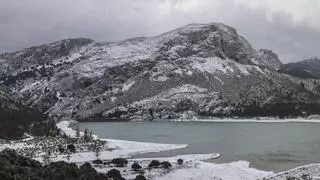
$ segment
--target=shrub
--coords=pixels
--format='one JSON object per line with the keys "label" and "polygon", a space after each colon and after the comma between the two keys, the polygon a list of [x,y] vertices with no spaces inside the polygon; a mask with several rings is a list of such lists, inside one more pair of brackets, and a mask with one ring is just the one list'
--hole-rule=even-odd
{"label": "shrub", "polygon": [[72,153],[76,153],[76,148],[74,144],[71,144],[67,145],[67,150],[68,150]]}
{"label": "shrub", "polygon": [[111,169],[111,170],[107,172],[107,177],[110,178],[114,179],[115,180],[121,180],[125,178],[122,178],[120,171],[116,169]]}
{"label": "shrub", "polygon": [[84,172],[95,172],[96,170],[92,167],[90,163],[86,162],[86,163],[80,166],[80,170]]}
{"label": "shrub", "polygon": [[181,165],[184,163],[183,159],[178,159],[177,162],[180,166]]}
{"label": "shrub", "polygon": [[312,180],[312,179],[309,175],[305,174],[304,174],[300,177],[304,180]]}
{"label": "shrub", "polygon": [[158,168],[160,166],[160,162],[157,160],[152,160],[148,166],[148,168]]}
{"label": "shrub", "polygon": [[92,162],[95,164],[103,164],[103,162],[99,159],[95,160]]}
{"label": "shrub", "polygon": [[[83,164],[79,169],[77,165],[73,163],[70,164],[62,161],[58,162],[53,162],[48,165],[44,166],[41,165],[40,162],[22,156],[17,154],[13,151],[7,150],[0,152],[0,162],[4,165],[0,170],[0,179],[3,180],[14,180],[14,179],[18,180],[23,179],[38,180],[50,179],[55,180],[55,179],[60,180],[92,180],[90,179],[99,180],[105,180],[107,179],[106,175],[98,173],[92,166],[88,163]],[[122,180],[122,177],[118,175],[117,178],[112,178],[115,180]]]}
{"label": "shrub", "polygon": [[132,164],[131,168],[135,171],[137,171],[141,169],[142,167],[136,162]]}
{"label": "shrub", "polygon": [[146,180],[146,177],[142,175],[137,175],[134,180]]}
{"label": "shrub", "polygon": [[160,167],[166,169],[170,169],[172,167],[171,163],[167,162],[169,161],[165,161],[160,163]]}
{"label": "shrub", "polygon": [[128,161],[126,159],[122,158],[115,158],[117,159],[113,159],[111,162],[111,163],[116,165],[118,167],[125,167],[128,163]]}
{"label": "shrub", "polygon": [[59,148],[58,146],[58,149],[60,153],[61,154],[65,152],[65,149],[64,148],[60,146]]}

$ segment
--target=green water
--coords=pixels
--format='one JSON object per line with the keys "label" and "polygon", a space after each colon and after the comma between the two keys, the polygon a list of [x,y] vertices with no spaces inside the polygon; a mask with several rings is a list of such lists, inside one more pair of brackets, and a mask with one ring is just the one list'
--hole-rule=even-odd
{"label": "green water", "polygon": [[244,122],[238,123],[189,122],[125,122],[123,123],[79,123],[80,129],[88,128],[101,137],[145,142],[184,144],[189,144],[188,148],[164,152],[144,154],[135,157],[159,157],[174,156],[179,154],[220,153],[222,157],[211,161],[217,163],[224,163],[242,160],[250,162],[252,167],[264,170],[270,170],[276,172],[290,169],[299,166],[320,161],[320,124],[316,123],[248,123]]}

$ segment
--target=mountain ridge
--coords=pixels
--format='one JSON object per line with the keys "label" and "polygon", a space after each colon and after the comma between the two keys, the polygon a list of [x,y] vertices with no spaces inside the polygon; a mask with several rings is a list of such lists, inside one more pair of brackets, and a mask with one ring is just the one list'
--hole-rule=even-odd
{"label": "mountain ridge", "polygon": [[[191,24],[160,35],[148,38],[144,37],[133,38],[117,42],[97,42],[84,38],[59,41],[54,43],[0,56],[0,84],[7,86],[13,91],[23,95],[23,102],[57,118],[68,118],[80,120],[89,120],[95,117],[110,119],[157,119],[243,116],[265,115],[270,116],[291,116],[319,113],[308,106],[318,106],[319,95],[305,88],[301,88],[300,84],[292,80],[278,71],[282,64],[277,55],[270,50],[255,50],[245,38],[239,35],[235,29],[221,23],[211,23],[209,24]],[[275,112],[270,105],[278,105],[285,106],[287,102],[287,113]],[[255,113],[247,113],[248,109],[259,112]],[[292,114],[294,109],[298,109],[296,113]]]}
{"label": "mountain ridge", "polygon": [[314,58],[305,59],[301,61],[292,63],[285,64],[279,69],[279,73],[280,72],[291,75],[297,77],[307,79],[320,79],[320,59],[316,57],[312,57]]}

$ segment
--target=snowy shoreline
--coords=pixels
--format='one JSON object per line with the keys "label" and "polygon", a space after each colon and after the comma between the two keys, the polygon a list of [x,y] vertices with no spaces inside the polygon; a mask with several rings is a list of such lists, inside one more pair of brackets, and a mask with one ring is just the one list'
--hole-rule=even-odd
{"label": "snowy shoreline", "polygon": [[155,122],[206,122],[211,123],[209,122],[216,123],[320,123],[320,118],[312,118],[308,119],[304,118],[295,118],[285,119],[281,119],[266,117],[255,117],[257,118],[239,119],[233,118],[229,118],[209,119],[200,119],[196,118],[192,119],[184,119],[164,120],[155,120]]}
{"label": "snowy shoreline", "polygon": [[[108,147],[116,150],[110,151],[102,151],[100,157],[103,160],[108,160],[121,157],[122,158],[129,158],[134,156],[135,155],[154,152],[159,152],[173,150],[178,149],[185,148],[189,145],[181,144],[167,144],[149,143],[129,141],[113,139],[107,139],[99,138],[100,140],[105,141],[108,143]],[[92,161],[96,159],[94,153],[90,152],[86,153],[77,153],[71,157],[71,162],[79,162]],[[70,126],[71,123],[75,123],[75,121],[62,121],[58,123],[57,122],[57,127],[63,131],[66,135],[71,137],[75,137],[76,133]],[[98,138],[98,136],[94,135],[95,138]]]}

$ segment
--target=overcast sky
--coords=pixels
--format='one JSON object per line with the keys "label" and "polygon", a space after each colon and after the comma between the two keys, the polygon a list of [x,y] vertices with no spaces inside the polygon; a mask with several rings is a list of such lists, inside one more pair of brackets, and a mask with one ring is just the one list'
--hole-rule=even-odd
{"label": "overcast sky", "polygon": [[67,38],[86,37],[99,41],[115,41],[137,36],[152,36],[192,23],[222,22],[236,27],[239,33],[249,40],[256,49],[267,48],[274,50],[280,57],[283,62],[290,62],[316,56],[320,57],[319,45],[320,41],[320,0],[0,0],[0,52],[9,52],[35,45],[56,41]]}

